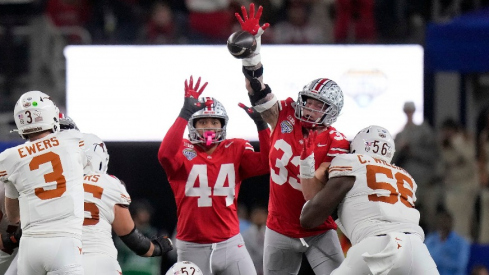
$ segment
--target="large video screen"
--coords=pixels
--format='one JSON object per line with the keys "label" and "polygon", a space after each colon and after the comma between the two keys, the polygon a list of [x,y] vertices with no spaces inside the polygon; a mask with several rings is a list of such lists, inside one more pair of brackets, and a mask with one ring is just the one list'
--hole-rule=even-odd
{"label": "large video screen", "polygon": [[[202,95],[215,97],[224,104],[229,117],[227,137],[257,140],[258,136],[253,122],[242,109],[237,106],[239,102],[249,104],[244,78],[241,72],[241,61],[231,56],[224,44],[204,46],[70,46],[65,49],[67,64],[67,113],[77,124],[81,131],[96,134],[106,141],[161,141],[177,117],[183,104],[184,92],[184,81],[193,75],[195,81],[199,76],[209,84]],[[402,111],[404,102],[413,101],[417,107],[414,119],[419,124],[423,119],[423,48],[417,45],[321,45],[299,46],[286,45],[276,46],[264,45],[261,50],[264,67],[264,80],[280,100],[291,96],[295,101],[299,92],[309,81],[324,77],[332,79],[338,83],[345,95],[344,107],[334,127],[351,139],[361,129],[372,124],[384,126],[394,135],[401,131],[406,121],[405,115]]]}

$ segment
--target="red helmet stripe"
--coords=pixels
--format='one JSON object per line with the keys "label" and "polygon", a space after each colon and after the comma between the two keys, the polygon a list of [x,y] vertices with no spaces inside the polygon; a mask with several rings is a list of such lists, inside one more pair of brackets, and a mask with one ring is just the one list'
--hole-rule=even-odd
{"label": "red helmet stripe", "polygon": [[324,78],[320,80],[315,86],[312,90],[311,92],[316,92],[316,93],[320,90],[321,86],[323,86],[325,83],[326,81],[327,83],[328,79]]}

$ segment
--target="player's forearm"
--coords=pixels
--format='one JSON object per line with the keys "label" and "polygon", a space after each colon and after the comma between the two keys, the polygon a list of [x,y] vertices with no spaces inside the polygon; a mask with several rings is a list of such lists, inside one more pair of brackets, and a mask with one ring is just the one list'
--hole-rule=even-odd
{"label": "player's forearm", "polygon": [[[276,126],[278,120],[279,110],[279,102],[277,101],[268,109],[260,113],[264,121],[269,124],[273,131]],[[273,94],[269,94],[272,95],[273,97]]]}
{"label": "player's forearm", "polygon": [[7,216],[9,220],[10,223],[15,224],[19,223],[20,221],[20,214],[19,203],[18,199],[13,199],[6,197],[5,198],[5,203]]}
{"label": "player's forearm", "polygon": [[301,178],[301,182],[302,190],[304,198],[306,201],[311,199],[322,189],[323,185],[316,177],[312,177],[314,178]]}

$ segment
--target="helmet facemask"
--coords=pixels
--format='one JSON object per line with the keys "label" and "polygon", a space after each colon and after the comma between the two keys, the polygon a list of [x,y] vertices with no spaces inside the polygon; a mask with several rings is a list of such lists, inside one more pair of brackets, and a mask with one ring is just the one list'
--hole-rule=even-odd
{"label": "helmet facemask", "polygon": [[[188,125],[189,135],[189,139],[192,144],[201,144],[208,147],[221,142],[226,139],[226,128],[228,120],[228,117],[223,105],[220,102],[213,98],[208,97],[204,97],[199,100],[200,102],[205,104],[207,106],[203,109],[193,114],[189,120]],[[196,128],[195,125],[198,120],[204,118],[214,118],[218,119],[221,123],[221,128]]]}
{"label": "helmet facemask", "polygon": [[[324,78],[320,79],[317,79],[311,82],[302,89],[299,93],[298,99],[295,106],[295,117],[300,120],[303,127],[309,128],[329,126],[335,122],[343,106],[343,94],[339,86],[334,81]],[[322,103],[319,111],[318,108],[312,108],[306,107],[308,98],[314,99]],[[318,118],[314,120],[309,117],[310,113],[317,113],[321,114]]]}

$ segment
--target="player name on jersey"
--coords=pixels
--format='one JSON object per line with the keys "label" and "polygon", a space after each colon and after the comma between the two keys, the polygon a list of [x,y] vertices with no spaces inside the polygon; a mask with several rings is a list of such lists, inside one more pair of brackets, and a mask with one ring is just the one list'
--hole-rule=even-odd
{"label": "player name on jersey", "polygon": [[59,142],[56,137],[52,137],[52,138],[33,143],[19,148],[18,149],[19,156],[22,158],[29,156],[27,155],[32,155],[43,151],[53,147],[59,146]]}

